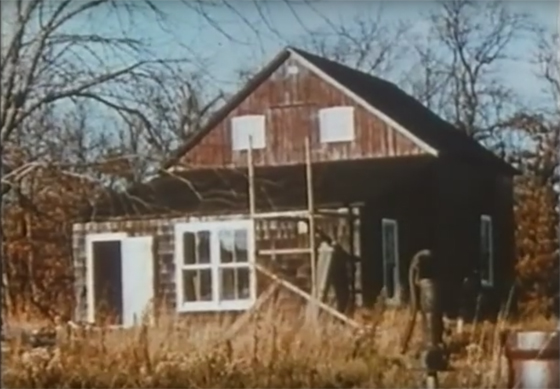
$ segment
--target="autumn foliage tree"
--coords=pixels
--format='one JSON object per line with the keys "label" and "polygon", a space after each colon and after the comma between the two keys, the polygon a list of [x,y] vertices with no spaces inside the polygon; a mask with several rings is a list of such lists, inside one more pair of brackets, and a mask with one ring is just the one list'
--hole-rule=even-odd
{"label": "autumn foliage tree", "polygon": [[515,210],[516,226],[516,242],[518,258],[516,270],[523,311],[528,314],[551,314],[558,306],[559,280],[559,253],[558,226],[560,222],[558,215],[558,194],[555,190],[555,185],[559,182],[558,175],[559,164],[558,157],[560,146],[560,125],[546,122],[545,118],[525,116],[520,119],[520,125],[535,143],[533,152],[523,152],[519,165],[523,173],[518,179],[516,187],[516,205]]}
{"label": "autumn foliage tree", "polygon": [[4,283],[3,294],[3,303],[13,313],[39,314],[44,317],[53,318],[58,315],[68,316],[70,312],[63,311],[72,307],[73,292],[72,239],[72,221],[76,219],[86,204],[86,199],[95,193],[95,189],[84,180],[71,176],[65,175],[54,169],[39,169],[26,177],[22,185],[24,189],[19,188],[11,194],[11,198],[5,206],[3,218],[3,254],[4,261],[3,278]]}
{"label": "autumn foliage tree", "polygon": [[518,180],[516,194],[517,198],[515,212],[517,229],[516,236],[518,259],[517,267],[518,283],[522,305],[527,314],[544,313],[558,313],[560,246],[560,206],[559,202],[560,192],[560,59],[558,52],[560,37],[557,33],[549,34],[538,31],[536,64],[546,87],[544,95],[550,97],[547,106],[538,113],[523,113],[515,118],[516,128],[524,137],[522,151],[517,153],[517,162],[523,174]]}

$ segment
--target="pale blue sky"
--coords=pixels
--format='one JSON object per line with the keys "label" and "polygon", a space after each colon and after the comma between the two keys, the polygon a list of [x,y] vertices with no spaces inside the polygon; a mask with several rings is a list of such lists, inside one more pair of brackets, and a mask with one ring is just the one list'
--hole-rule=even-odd
{"label": "pale blue sky", "polygon": [[[433,1],[369,1],[345,0],[315,1],[312,9],[305,1],[288,6],[284,1],[278,0],[265,1],[258,10],[253,1],[247,0],[229,1],[230,6],[209,6],[204,9],[212,23],[201,17],[194,9],[188,10],[180,3],[172,0],[162,1],[162,8],[171,16],[165,22],[166,31],[150,22],[135,21],[134,32],[151,40],[154,51],[163,57],[172,56],[187,56],[195,53],[206,58],[204,65],[212,75],[212,82],[216,83],[216,87],[230,89],[235,86],[235,71],[241,68],[259,66],[269,59],[285,45],[295,44],[310,31],[322,28],[328,28],[328,20],[335,23],[348,21],[357,15],[375,14],[377,8],[382,5],[385,19],[391,23],[400,20],[412,21],[420,31],[425,24],[425,13],[435,6]],[[518,10],[530,13],[539,24],[548,29],[556,31],[559,4],[559,0],[549,0],[515,1],[511,0],[509,6]],[[536,95],[539,91],[539,87],[528,65],[521,61],[507,65],[504,73],[516,89],[525,94]],[[534,49],[526,42],[519,41],[513,47],[518,55],[529,58]],[[220,32],[213,23],[219,26]]]}
{"label": "pale blue sky", "polygon": [[[434,1],[309,0],[295,1],[276,0],[258,1],[259,7],[251,0],[204,0],[202,10],[199,2],[187,2],[189,6],[173,0],[162,0],[157,2],[168,17],[156,24],[151,13],[138,13],[133,20],[117,19],[114,9],[98,10],[91,18],[75,20],[71,27],[83,30],[91,29],[96,32],[123,31],[129,36],[146,40],[152,55],[162,59],[172,57],[197,59],[196,66],[203,69],[209,76],[206,88],[214,91],[218,89],[233,92],[239,85],[236,71],[243,69],[254,69],[261,66],[283,47],[290,44],[296,45],[312,31],[329,28],[329,23],[352,25],[351,20],[357,15],[374,17],[379,7],[383,8],[384,22],[395,23],[402,19],[413,23],[417,31],[425,31],[427,23],[425,14],[436,5]],[[542,86],[534,75],[535,68],[529,66],[528,62],[536,49],[526,41],[517,41],[511,47],[511,53],[521,57],[521,61],[511,61],[500,71],[500,76],[522,96],[530,101],[539,99]],[[509,6],[517,10],[530,13],[541,26],[552,31],[558,31],[559,0],[509,0]],[[9,13],[2,12],[2,29],[5,33]],[[399,65],[412,67],[412,60],[405,55]],[[2,0],[2,9],[9,7],[11,0]],[[117,57],[111,56],[111,61],[116,61]],[[201,10],[207,17],[201,17]]]}
{"label": "pale blue sky", "polygon": [[[294,1],[276,0],[258,1],[258,8],[253,0],[204,0],[202,10],[208,17],[201,17],[199,2],[191,1],[189,6],[173,0],[162,0],[157,3],[169,17],[157,24],[151,13],[144,16],[139,12],[133,20],[116,19],[114,9],[98,10],[93,18],[86,20],[77,20],[72,24],[77,28],[82,29],[126,31],[127,35],[148,40],[152,54],[160,58],[177,57],[205,58],[196,65],[203,68],[211,75],[208,87],[231,90],[237,87],[236,71],[243,68],[254,68],[260,66],[283,47],[290,44],[296,45],[311,31],[329,28],[329,23],[352,25],[349,21],[357,15],[375,15],[379,7],[383,7],[384,20],[390,23],[406,20],[413,23],[419,32],[426,28],[426,13],[436,5],[434,1],[311,0]],[[526,61],[531,56],[534,49],[526,42],[518,41],[511,48],[525,60],[508,64],[503,75],[520,93],[537,97],[540,87]],[[517,10],[530,13],[541,26],[556,32],[558,27],[559,0],[509,0],[509,6]],[[3,11],[2,20],[4,33],[10,14]],[[11,0],[2,0],[2,9],[9,7]],[[403,66],[407,66],[407,58],[402,59]]]}

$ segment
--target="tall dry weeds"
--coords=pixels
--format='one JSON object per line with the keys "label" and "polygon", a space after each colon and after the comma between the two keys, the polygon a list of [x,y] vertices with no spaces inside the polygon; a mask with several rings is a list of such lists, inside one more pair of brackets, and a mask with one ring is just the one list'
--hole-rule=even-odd
{"label": "tall dry weeds", "polygon": [[[376,325],[375,331],[359,333],[339,323],[323,318],[316,323],[305,323],[305,314],[279,314],[280,307],[271,306],[257,314],[238,335],[231,339],[219,339],[231,323],[219,318],[202,322],[194,319],[161,319],[156,326],[125,330],[101,329],[84,334],[73,333],[61,338],[60,346],[53,350],[27,351],[15,345],[4,355],[3,364],[2,386],[13,388],[133,388],[146,387],[169,388],[205,388],[224,387],[239,388],[274,387],[297,388],[311,387],[332,388],[373,387],[422,387],[422,372],[414,369],[412,356],[405,358],[398,355],[398,341],[407,319],[404,312],[381,312],[382,317],[369,317]],[[448,334],[447,341],[454,350],[452,361],[453,371],[441,374],[441,387],[504,387],[505,372],[497,372],[496,361],[500,361],[500,351],[496,343],[496,331],[505,327],[504,321],[494,325],[486,322],[476,326],[466,326],[462,338]],[[536,325],[540,328],[547,328],[551,324],[544,322]]]}

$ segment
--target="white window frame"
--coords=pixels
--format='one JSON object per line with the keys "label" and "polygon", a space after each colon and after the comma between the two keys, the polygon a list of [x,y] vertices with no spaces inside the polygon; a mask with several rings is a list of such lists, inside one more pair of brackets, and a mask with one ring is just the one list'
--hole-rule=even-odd
{"label": "white window frame", "polygon": [[[355,140],[355,110],[353,106],[334,106],[336,107],[331,107],[320,109],[318,114],[319,118],[319,142],[324,143],[351,142]],[[344,124],[340,123],[345,120]]]}
{"label": "white window frame", "polygon": [[238,151],[249,150],[249,145],[253,150],[258,149],[264,149],[266,146],[266,120],[265,115],[245,115],[233,117],[230,122],[231,124],[231,145],[233,151]]}
{"label": "white window frame", "polygon": [[[248,310],[256,302],[256,275],[254,265],[255,260],[254,239],[254,223],[250,220],[232,220],[228,221],[197,222],[175,224],[175,255],[177,312],[228,311]],[[249,297],[244,299],[220,301],[220,285],[219,270],[226,268],[249,268]],[[220,243],[218,234],[220,230],[234,230],[242,229],[247,231],[247,239],[248,261],[243,263],[220,263]],[[204,301],[188,302],[184,301],[184,289],[183,270],[190,270],[202,269],[211,269],[212,295],[211,301]],[[210,231],[210,262],[206,264],[185,265],[183,257],[184,253],[184,244],[183,233],[188,232],[196,233],[202,231]]]}
{"label": "white window frame", "polygon": [[395,234],[394,247],[393,247],[395,254],[395,269],[397,276],[395,281],[394,279],[394,296],[388,298],[388,300],[398,302],[400,301],[401,285],[401,281],[398,276],[400,273],[400,263],[399,240],[399,230],[398,221],[395,219],[383,218],[381,225],[382,256],[383,266],[383,287],[385,288],[387,284],[386,277],[387,273],[386,268],[387,261],[385,257],[386,248],[385,233],[385,228],[389,226],[394,227]]}
{"label": "white window frame", "polygon": [[[494,287],[494,264],[495,262],[493,224],[493,220],[491,216],[485,214],[480,216],[480,229],[479,233],[480,245],[480,254],[479,266],[482,268],[487,266],[486,270],[488,277],[484,278],[483,272],[481,272],[481,284],[486,287]],[[488,241],[485,242],[484,231],[484,225],[488,225]],[[488,251],[488,263],[483,263],[483,259],[486,251]]]}

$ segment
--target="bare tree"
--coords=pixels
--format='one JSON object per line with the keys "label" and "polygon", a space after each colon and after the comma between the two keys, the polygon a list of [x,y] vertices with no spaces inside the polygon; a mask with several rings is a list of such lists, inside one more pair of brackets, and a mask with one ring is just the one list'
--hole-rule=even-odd
{"label": "bare tree", "polygon": [[428,14],[429,21],[427,34],[421,34],[413,39],[413,51],[417,54],[418,60],[405,78],[412,81],[410,88],[417,97],[455,125],[458,129],[483,142],[492,143],[496,141],[496,137],[516,108],[515,93],[501,77],[500,71],[505,63],[514,58],[510,48],[514,41],[521,38],[533,28],[528,14],[513,11],[503,0],[488,2],[469,0],[440,1],[436,10]]}
{"label": "bare tree", "polygon": [[[99,158],[121,159],[140,149],[126,150],[140,139],[163,154],[162,143],[173,143],[169,136],[177,134],[177,128],[197,120],[195,111],[209,111],[201,99],[199,81],[187,83],[185,76],[177,78],[179,74],[190,74],[187,58],[159,58],[150,51],[149,43],[127,33],[124,25],[140,15],[146,16],[155,25],[164,25],[167,15],[153,2],[147,0],[133,3],[108,0],[75,1],[18,0],[2,3],[3,18],[12,22],[2,32],[0,134],[3,167],[2,176],[2,194],[4,195],[28,173],[39,167],[100,164]],[[102,33],[94,24],[110,12],[123,24],[122,33],[109,29]],[[143,133],[128,136],[129,146],[122,144],[122,122],[133,126]],[[155,127],[164,118],[177,121],[173,133],[165,134]],[[116,119],[110,132],[106,128],[108,121],[93,118],[99,115]],[[169,111],[177,108],[174,104],[188,110],[187,114]],[[149,97],[155,97],[156,107],[150,107]],[[171,77],[175,77],[173,91],[169,86]],[[75,127],[76,120],[89,125]],[[195,12],[192,2],[185,10]],[[89,118],[84,118],[84,111],[89,112]]]}
{"label": "bare tree", "polygon": [[404,46],[400,44],[411,24],[405,21],[387,22],[385,16],[384,9],[381,5],[377,8],[368,10],[368,14],[358,14],[353,17],[351,22],[335,21],[326,17],[316,10],[317,14],[324,20],[324,27],[314,31],[309,31],[301,40],[302,47],[320,55],[368,73],[374,73],[378,75],[388,75],[394,68],[398,61],[404,53]]}
{"label": "bare tree", "polygon": [[549,98],[549,102],[553,110],[551,113],[555,113],[556,115],[560,115],[560,56],[559,52],[560,48],[560,32],[549,32],[545,30],[539,30],[537,33],[537,47],[536,64],[538,68],[537,72],[545,82],[546,87],[545,91]]}
{"label": "bare tree", "polygon": [[[295,20],[294,22],[303,33],[289,37],[282,37],[281,33],[270,23],[266,23],[267,28],[276,36],[287,44],[296,46],[321,56],[365,72],[385,77],[389,77],[398,71],[399,60],[405,53],[405,46],[401,44],[410,26],[410,22],[404,21],[388,22],[385,17],[385,10],[382,4],[374,8],[368,7],[367,12],[357,13],[352,16],[350,21],[346,20],[336,20],[326,15],[317,7],[315,2],[308,0],[297,2],[286,0],[282,3],[291,13]],[[309,28],[305,20],[299,16],[298,7],[304,7],[315,17],[322,22],[320,28]],[[245,64],[236,70],[236,75],[242,84],[247,82],[255,72],[255,67]],[[255,2],[258,12],[266,22],[267,16],[263,6]]]}
{"label": "bare tree", "polygon": [[[1,77],[0,132],[2,163],[2,200],[7,217],[3,219],[2,247],[7,266],[3,266],[2,283],[16,295],[21,292],[37,306],[45,306],[37,301],[56,288],[42,275],[55,273],[68,278],[68,243],[71,224],[83,204],[94,200],[94,195],[108,186],[140,180],[145,172],[153,171],[157,155],[162,155],[178,141],[177,134],[197,127],[198,119],[210,110],[215,99],[206,97],[202,91],[203,81],[184,58],[159,58],[151,52],[149,42],[132,35],[126,27],[142,14],[154,25],[165,27],[166,15],[155,2],[145,1],[132,3],[108,0],[64,0],[53,2],[46,0],[17,0],[1,4],[3,16],[0,73]],[[100,30],[96,26],[110,13],[123,25]],[[59,245],[48,250],[41,248],[41,237],[48,236]],[[13,280],[26,280],[18,287],[13,285]],[[190,2],[184,10],[196,12]],[[48,305],[52,299],[41,300]]]}

